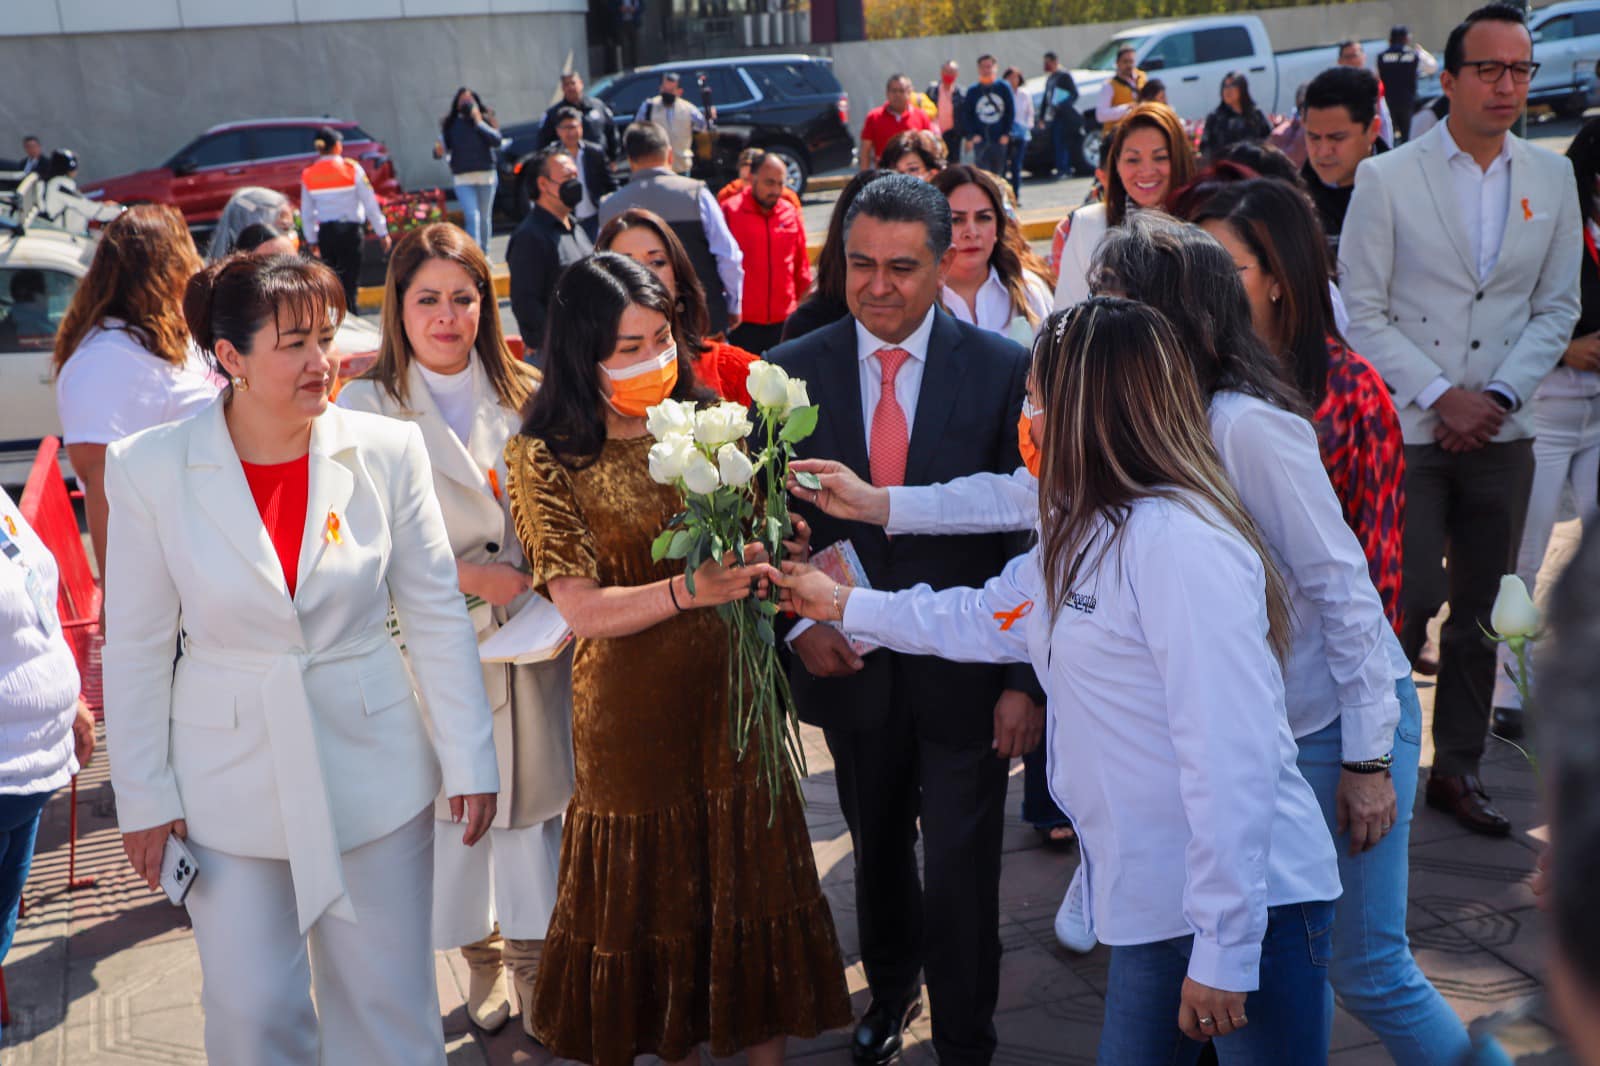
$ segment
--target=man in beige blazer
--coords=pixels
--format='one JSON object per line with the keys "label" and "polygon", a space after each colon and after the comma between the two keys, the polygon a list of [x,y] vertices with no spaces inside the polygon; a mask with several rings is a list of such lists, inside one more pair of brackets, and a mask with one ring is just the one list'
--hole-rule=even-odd
{"label": "man in beige blazer", "polygon": [[1406,447],[1402,644],[1415,661],[1429,621],[1447,598],[1451,609],[1444,628],[1433,732],[1436,753],[1427,801],[1475,832],[1504,836],[1510,823],[1492,804],[1477,775],[1487,733],[1496,651],[1482,638],[1501,575],[1513,569],[1533,473],[1532,418],[1526,407],[1541,379],[1559,362],[1579,312],[1578,277],[1583,233],[1571,167],[1564,158],[1520,140],[1508,132],[1523,109],[1534,70],[1530,36],[1518,8],[1498,2],[1476,10],[1451,33],[1441,83],[1452,104],[1448,119],[1411,144],[1361,163],[1339,250],[1342,295],[1349,311],[1351,343],[1384,375],[1400,415]]}

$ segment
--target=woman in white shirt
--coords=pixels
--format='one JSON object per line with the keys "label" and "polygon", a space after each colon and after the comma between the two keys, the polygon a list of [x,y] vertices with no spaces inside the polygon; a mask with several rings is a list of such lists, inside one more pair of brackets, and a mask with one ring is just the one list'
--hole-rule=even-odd
{"label": "woman in white shirt", "polygon": [[1196,172],[1195,152],[1179,117],[1165,104],[1145,103],[1135,106],[1116,128],[1107,157],[1112,161],[1109,171],[1100,177],[1106,189],[1103,201],[1076,209],[1062,224],[1067,230],[1055,266],[1059,274],[1054,296],[1054,309],[1064,309],[1086,298],[1090,294],[1089,272],[1094,253],[1108,230],[1118,227],[1137,210],[1162,208],[1171,192],[1191,182]]}
{"label": "woman in white shirt", "polygon": [[0,964],[5,960],[15,930],[22,887],[27,878],[41,813],[53,792],[66,784],[86,764],[94,748],[94,719],[79,700],[80,681],[72,651],[63,638],[57,611],[58,573],[54,557],[27,523],[9,495],[0,488]]}
{"label": "woman in white shirt", "polygon": [[105,227],[88,271],[79,286],[56,334],[54,357],[57,404],[69,459],[84,490],[89,530],[98,565],[105,567],[107,514],[103,478],[106,446],[139,430],[187,417],[214,400],[221,384],[191,341],[181,308],[186,284],[202,265],[184,220],[175,207],[151,204],[132,207]]}
{"label": "woman in white shirt", "polygon": [[951,207],[953,259],[940,294],[942,306],[960,320],[1027,344],[1050,309],[1049,285],[1040,272],[1043,264],[1028,264],[1009,233],[1015,224],[1004,211],[1004,199],[998,185],[987,173],[974,166],[959,164],[947,167],[934,177],[931,183],[945,195]]}
{"label": "woman in white shirt", "polygon": [[1133,301],[1099,297],[1055,317],[1036,347],[1028,410],[1018,431],[1033,443],[1029,466],[1039,477],[1040,543],[981,589],[912,589],[892,594],[842,588],[825,574],[788,564],[789,605],[807,617],[838,622],[853,634],[897,650],[967,661],[1031,662],[1048,692],[1051,793],[1080,830],[1092,928],[1113,947],[1098,1061],[1106,1066],[1187,1060],[1213,1039],[1222,1061],[1309,1063],[1325,1059],[1332,1018],[1326,991],[1327,944],[1339,882],[1332,842],[1310,787],[1296,768],[1279,664],[1290,648],[1289,595],[1265,544],[1230,485],[1212,445],[1201,394],[1187,358],[1161,314]]}
{"label": "woman in white shirt", "polygon": [[[520,426],[520,410],[535,388],[537,371],[512,357],[501,332],[488,260],[464,231],[448,223],[417,228],[397,242],[389,263],[381,349],[373,369],[341,390],[338,405],[412,422],[422,430],[462,592],[467,596],[480,642],[523,608],[554,610],[530,593],[531,577],[510,517],[504,447]],[[469,966],[468,1018],[489,1032],[506,1022],[511,1006],[504,975],[509,964],[521,1001],[530,1004],[540,953],[556,898],[563,811],[572,792],[574,772],[571,736],[571,656],[565,652],[552,662],[534,664],[484,663],[483,674],[493,713],[501,783],[495,825],[479,847],[464,847],[442,796],[435,809],[433,943],[440,949],[459,947]]]}

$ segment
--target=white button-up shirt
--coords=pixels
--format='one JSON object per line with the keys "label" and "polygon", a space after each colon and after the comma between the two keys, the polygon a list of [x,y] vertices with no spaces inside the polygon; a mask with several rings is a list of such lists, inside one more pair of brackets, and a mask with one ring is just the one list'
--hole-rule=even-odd
{"label": "white button-up shirt", "polygon": [[[1219,392],[1209,407],[1212,436],[1225,471],[1260,531],[1286,583],[1295,620],[1294,640],[1284,673],[1287,712],[1294,736],[1307,737],[1339,719],[1344,761],[1365,761],[1391,752],[1400,715],[1393,680],[1410,675],[1410,666],[1384,614],[1361,547],[1347,524],[1321,461],[1312,426],[1304,419],[1259,400],[1232,392]],[[1011,475],[976,474],[937,486],[890,487],[890,516],[886,528],[891,534],[988,532],[1032,528],[1038,521],[1038,483],[1023,469]]]}
{"label": "white button-up shirt", "polygon": [[1255,991],[1269,906],[1332,900],[1341,893],[1333,843],[1313,792],[1296,767],[1297,749],[1284,712],[1282,679],[1269,645],[1261,558],[1236,532],[1200,518],[1181,501],[1149,497],[1132,505],[1117,545],[1102,552],[1099,531],[1073,588],[1052,618],[1037,549],[1015,559],[981,589],[852,590],[843,621],[848,633],[901,651],[972,662],[1030,662],[1047,691],[1050,793],[1078,830],[1087,881],[1087,915],[1096,939],[1111,945],[1134,945],[1194,935],[1187,976],[1214,988]]}
{"label": "white button-up shirt", "polygon": [[[945,309],[958,320],[1010,338],[1026,345],[1030,343],[1037,330],[1037,325],[1029,326],[1026,316],[1013,311],[1010,292],[992,265],[975,298],[976,314],[963,297],[947,284],[941,287],[940,300]],[[1030,273],[1024,272],[1026,302],[1039,324],[1051,311],[1052,294]]]}

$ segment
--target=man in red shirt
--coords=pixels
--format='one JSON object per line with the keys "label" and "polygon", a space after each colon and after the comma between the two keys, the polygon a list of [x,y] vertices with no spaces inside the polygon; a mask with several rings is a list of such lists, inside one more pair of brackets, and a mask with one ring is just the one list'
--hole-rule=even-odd
{"label": "man in red shirt", "polygon": [[900,133],[911,130],[932,130],[934,125],[926,113],[913,103],[913,84],[907,76],[896,73],[887,82],[887,102],[868,113],[862,129],[860,163],[862,169],[872,169],[891,138]]}
{"label": "man in red shirt", "polygon": [[729,334],[729,342],[759,355],[779,343],[784,323],[813,283],[802,212],[781,197],[788,173],[781,157],[765,154],[751,164],[750,187],[721,204],[730,230],[743,252],[745,273],[740,325]]}

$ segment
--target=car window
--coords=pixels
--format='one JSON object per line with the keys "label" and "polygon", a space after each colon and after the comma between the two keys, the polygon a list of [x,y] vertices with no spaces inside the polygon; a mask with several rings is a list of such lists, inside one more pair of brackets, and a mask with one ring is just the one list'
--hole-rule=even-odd
{"label": "car window", "polygon": [[750,73],[765,96],[782,99],[832,93],[839,90],[817,85],[817,80],[807,74],[812,65],[785,63],[762,63],[751,65],[745,69]]}
{"label": "car window", "polygon": [[1570,39],[1574,34],[1574,27],[1572,18],[1568,15],[1561,15],[1552,18],[1543,23],[1534,34],[1536,40],[1543,41],[1552,41]]}
{"label": "car window", "polygon": [[658,91],[660,82],[659,73],[620,79],[612,86],[607,87],[609,95],[601,97],[620,120],[627,121],[632,119],[644,101]]}
{"label": "car window", "polygon": [[1080,69],[1111,71],[1115,69],[1115,59],[1118,52],[1125,46],[1132,47],[1137,50],[1147,40],[1148,36],[1114,37],[1103,44],[1082,61]]}
{"label": "car window", "polygon": [[77,279],[61,271],[39,268],[0,268],[0,351],[47,351],[53,348],[55,335],[77,286]]}
{"label": "car window", "polygon": [[750,90],[735,67],[717,67],[685,72],[683,88],[686,99],[698,106],[702,103],[699,77],[703,75],[712,92],[712,101],[715,106],[724,107],[748,102],[754,99]]}
{"label": "car window", "polygon": [[208,167],[235,164],[246,159],[244,131],[227,131],[203,138],[179,155],[191,159],[195,167]]}
{"label": "car window", "polygon": [[1196,61],[1202,63],[1217,62],[1248,57],[1253,54],[1253,46],[1248,32],[1242,25],[1199,30],[1195,34],[1194,48]]}
{"label": "car window", "polygon": [[252,132],[251,159],[272,159],[290,156],[313,154],[314,131],[311,127],[295,126],[259,127]]}
{"label": "car window", "polygon": [[375,141],[376,139],[361,127],[357,126],[347,127],[343,132],[347,141]]}
{"label": "car window", "polygon": [[[1149,68],[1167,69],[1192,65],[1196,62],[1195,45],[1195,34],[1191,32],[1182,32],[1169,35],[1160,41],[1147,56],[1143,66]],[[1153,65],[1150,60],[1160,60],[1159,65]]]}
{"label": "car window", "polygon": [[1600,8],[1595,10],[1579,11],[1574,14],[1575,36],[1590,36],[1600,34]]}

